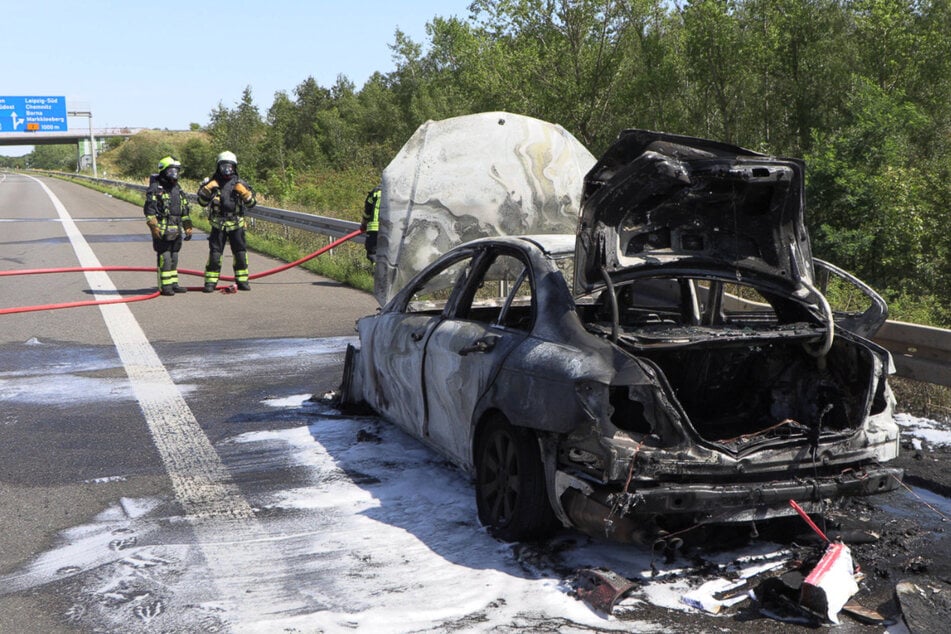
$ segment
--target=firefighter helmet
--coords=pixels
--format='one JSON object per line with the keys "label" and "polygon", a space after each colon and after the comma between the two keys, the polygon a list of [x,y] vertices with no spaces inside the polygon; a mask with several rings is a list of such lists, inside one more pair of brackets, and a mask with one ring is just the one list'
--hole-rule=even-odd
{"label": "firefighter helmet", "polygon": [[225,151],[220,153],[217,157],[217,164],[224,162],[229,162],[237,166],[237,159],[235,154],[229,151]]}
{"label": "firefighter helmet", "polygon": [[174,158],[170,156],[166,156],[159,161],[158,165],[158,169],[160,173],[166,169],[170,167],[181,167],[181,163]]}

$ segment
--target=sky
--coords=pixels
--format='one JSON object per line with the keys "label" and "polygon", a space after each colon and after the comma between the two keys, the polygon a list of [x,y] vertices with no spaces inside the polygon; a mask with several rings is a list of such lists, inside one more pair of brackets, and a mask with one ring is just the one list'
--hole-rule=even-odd
{"label": "sky", "polygon": [[[234,108],[248,86],[263,117],[278,90],[292,95],[295,87],[311,76],[322,86],[331,87],[339,75],[346,75],[359,89],[374,72],[388,73],[395,68],[391,48],[397,28],[422,45],[428,41],[425,27],[435,16],[467,19],[470,0],[332,0],[230,0],[226,2],[174,3],[109,0],[70,2],[63,0],[40,0],[4,8],[0,20],[0,51],[4,60],[0,81],[0,96],[65,96],[68,110],[90,110],[94,128],[135,127],[184,130],[192,123],[207,125],[210,112],[220,104]],[[30,146],[0,146],[0,155],[15,156],[30,152]],[[70,117],[67,126],[87,128],[89,121]]]}

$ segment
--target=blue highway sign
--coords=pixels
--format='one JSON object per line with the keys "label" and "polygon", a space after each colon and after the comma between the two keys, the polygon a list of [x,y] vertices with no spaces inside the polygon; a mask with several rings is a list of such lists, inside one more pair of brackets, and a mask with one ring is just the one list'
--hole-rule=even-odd
{"label": "blue highway sign", "polygon": [[0,96],[0,132],[48,132],[67,131],[67,113],[65,96],[43,96],[39,97],[27,96]]}

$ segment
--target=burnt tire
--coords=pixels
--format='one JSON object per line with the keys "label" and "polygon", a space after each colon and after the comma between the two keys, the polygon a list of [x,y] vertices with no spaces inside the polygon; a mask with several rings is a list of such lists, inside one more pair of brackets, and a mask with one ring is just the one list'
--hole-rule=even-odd
{"label": "burnt tire", "polygon": [[552,534],[557,526],[557,520],[548,501],[544,470],[537,440],[533,431],[512,426],[502,417],[488,421],[479,437],[475,455],[477,508],[480,521],[497,538],[509,541],[542,539]]}
{"label": "burnt tire", "polygon": [[354,415],[367,415],[375,413],[363,399],[361,394],[355,393],[353,373],[357,371],[356,364],[356,358],[361,352],[349,343],[346,350],[342,380],[338,392],[335,405],[342,413]]}

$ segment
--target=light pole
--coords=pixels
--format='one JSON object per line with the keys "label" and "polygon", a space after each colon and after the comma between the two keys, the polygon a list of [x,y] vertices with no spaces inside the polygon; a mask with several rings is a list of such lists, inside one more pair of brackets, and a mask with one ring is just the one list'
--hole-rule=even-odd
{"label": "light pole", "polygon": [[92,122],[92,115],[91,111],[88,110],[84,111],[71,111],[67,112],[67,116],[80,117],[88,117],[90,148],[91,153],[94,178],[98,178],[98,175],[96,161],[96,154],[95,139],[93,135]]}

